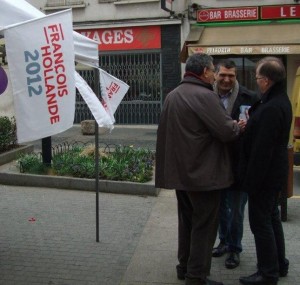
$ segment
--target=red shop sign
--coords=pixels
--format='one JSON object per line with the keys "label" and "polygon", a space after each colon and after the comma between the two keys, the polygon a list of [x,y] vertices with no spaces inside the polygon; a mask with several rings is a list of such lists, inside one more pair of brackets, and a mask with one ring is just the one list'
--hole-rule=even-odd
{"label": "red shop sign", "polygon": [[122,27],[118,28],[98,29],[78,30],[76,31],[99,43],[99,50],[103,51],[124,50],[151,49],[157,49],[161,48],[161,30],[160,26],[141,26],[139,27]]}
{"label": "red shop sign", "polygon": [[299,18],[300,16],[300,5],[285,5],[281,6],[262,6],[261,9],[261,19],[284,19]]}
{"label": "red shop sign", "polygon": [[228,21],[257,20],[258,18],[258,7],[240,7],[238,8],[232,8],[210,9],[201,9],[197,11],[197,22],[211,22]]}

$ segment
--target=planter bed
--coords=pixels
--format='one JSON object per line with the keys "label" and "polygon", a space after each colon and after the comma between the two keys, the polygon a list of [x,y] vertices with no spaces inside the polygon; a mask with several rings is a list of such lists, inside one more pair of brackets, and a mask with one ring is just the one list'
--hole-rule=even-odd
{"label": "planter bed", "polygon": [[18,159],[18,158],[21,154],[34,152],[33,151],[35,146],[31,145],[20,145],[19,147],[15,148],[0,154],[0,165],[3,165],[8,163],[14,160]]}

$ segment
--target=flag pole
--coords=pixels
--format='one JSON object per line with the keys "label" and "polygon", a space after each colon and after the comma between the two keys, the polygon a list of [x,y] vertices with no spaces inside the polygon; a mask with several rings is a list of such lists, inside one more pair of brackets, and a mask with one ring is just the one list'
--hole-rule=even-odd
{"label": "flag pole", "polygon": [[[95,121],[95,181],[96,201],[96,242],[99,242],[99,135],[98,137],[99,129],[98,124],[96,120]],[[95,77],[94,84],[95,84],[94,89],[95,94],[99,100],[101,95],[99,77],[99,72],[98,68],[94,68],[94,73]]]}

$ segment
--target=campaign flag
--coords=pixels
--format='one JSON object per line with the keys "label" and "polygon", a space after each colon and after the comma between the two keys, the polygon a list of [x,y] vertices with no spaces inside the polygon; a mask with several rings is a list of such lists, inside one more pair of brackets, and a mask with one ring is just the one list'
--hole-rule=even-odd
{"label": "campaign flag", "polygon": [[76,83],[76,87],[85,101],[92,113],[100,128],[101,127],[105,127],[109,129],[113,129],[113,124],[114,122],[104,108],[104,107],[100,102],[96,95],[95,95],[93,91],[83,78],[76,72],[75,73]]}
{"label": "campaign flag", "polygon": [[113,115],[117,109],[117,108],[127,92],[129,88],[129,87],[126,83],[115,77],[103,70],[99,68],[100,74],[100,80],[102,99],[102,104],[107,107],[106,108],[106,109],[111,116],[111,114]]}
{"label": "campaign flag", "polygon": [[74,74],[75,70],[74,57],[74,49],[71,10],[66,10],[54,14],[22,23],[7,27],[4,32],[6,45],[6,49],[12,86],[16,117],[18,142],[21,143],[39,139],[62,132],[73,126],[75,110],[75,83]]}
{"label": "campaign flag", "polygon": [[[2,30],[7,26],[30,20],[44,17],[45,15],[43,12],[33,6],[25,0],[0,0],[0,35],[3,34]],[[74,31],[73,32],[73,36],[75,55],[75,60],[84,64],[95,66],[99,66],[98,46],[98,42],[97,42]]]}

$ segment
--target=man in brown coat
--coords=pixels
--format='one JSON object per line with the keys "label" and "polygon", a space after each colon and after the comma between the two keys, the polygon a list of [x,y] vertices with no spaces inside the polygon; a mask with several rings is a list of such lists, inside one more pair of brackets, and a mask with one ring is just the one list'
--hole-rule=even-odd
{"label": "man in brown coat", "polygon": [[205,54],[194,54],[187,60],[184,78],[178,87],[167,95],[161,115],[157,133],[156,160],[156,188],[175,189],[178,203],[178,256],[177,275],[179,279],[185,279],[185,285],[222,285],[223,283],[206,279],[210,272],[213,245],[215,240],[218,226],[218,214],[221,190],[230,186],[233,182],[233,178],[227,145],[226,143],[237,138],[240,128],[237,123],[226,112],[219,98],[213,91],[214,73],[213,58]]}

